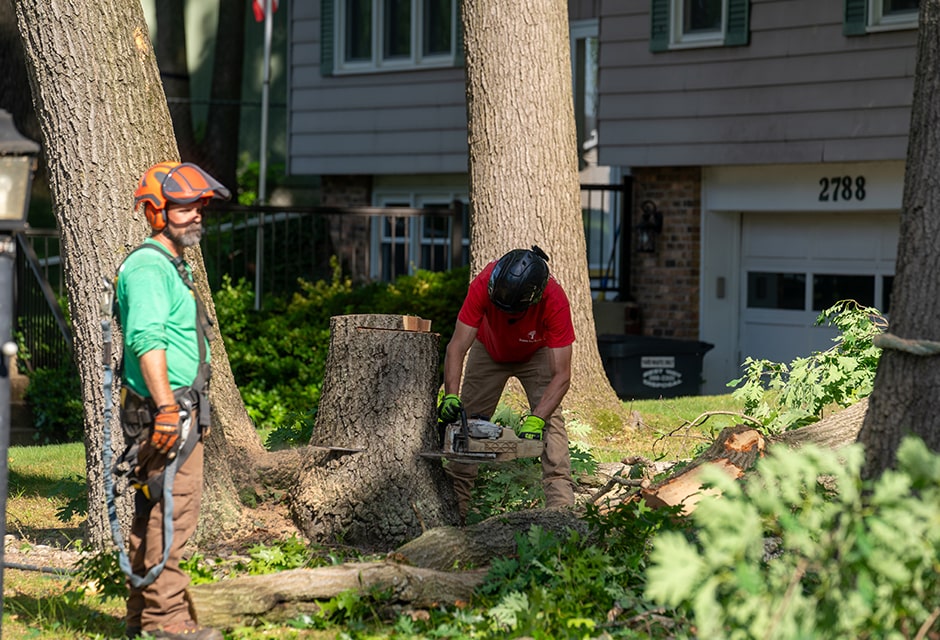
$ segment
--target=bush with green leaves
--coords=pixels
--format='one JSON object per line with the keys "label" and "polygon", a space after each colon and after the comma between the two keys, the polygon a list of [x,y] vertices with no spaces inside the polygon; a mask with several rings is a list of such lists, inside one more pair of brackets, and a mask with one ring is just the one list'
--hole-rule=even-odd
{"label": "bush with green leaves", "polygon": [[31,409],[35,431],[34,438],[38,444],[49,444],[82,441],[84,428],[83,405],[81,398],[81,383],[75,367],[70,362],[62,367],[37,369],[29,374],[29,382],[24,395]]}
{"label": "bush with green leaves", "polygon": [[273,440],[278,444],[291,443],[293,437],[309,437],[307,430],[318,407],[329,344],[329,323],[332,316],[354,314],[416,315],[432,321],[432,330],[441,334],[441,355],[453,331],[457,314],[467,290],[469,271],[466,267],[445,272],[420,271],[413,275],[401,276],[392,283],[374,283],[358,286],[342,276],[337,260],[332,259],[333,275],[331,281],[300,282],[301,290],[289,298],[270,297],[261,311],[254,310],[254,295],[250,285],[243,281],[234,284],[228,278],[213,296],[220,328],[234,376],[250,416],[258,427],[285,428]]}
{"label": "bush with green leaves", "polygon": [[728,383],[728,387],[737,387],[732,396],[744,403],[745,413],[761,422],[768,433],[773,434],[800,427],[818,421],[824,409],[832,407],[846,407],[869,395],[872,389],[881,349],[873,345],[873,338],[884,331],[888,323],[877,309],[858,305],[854,300],[843,300],[820,314],[815,324],[836,327],[841,332],[833,340],[834,346],[827,350],[795,359],[789,365],[764,359],[747,358],[743,364],[745,372],[742,377]]}
{"label": "bush with green leaves", "polygon": [[936,630],[940,599],[940,456],[929,451],[920,439],[906,438],[897,450],[898,469],[888,471],[873,482],[860,480],[863,451],[858,443],[835,452],[808,445],[797,452],[783,448],[758,463],[756,473],[741,484],[719,470],[703,467],[702,478],[722,494],[701,499],[694,513],[695,535],[664,532],[654,542],[646,594],[652,601],[684,611],[697,629],[697,637],[774,640],[868,638],[888,639],[925,638],[927,630]]}

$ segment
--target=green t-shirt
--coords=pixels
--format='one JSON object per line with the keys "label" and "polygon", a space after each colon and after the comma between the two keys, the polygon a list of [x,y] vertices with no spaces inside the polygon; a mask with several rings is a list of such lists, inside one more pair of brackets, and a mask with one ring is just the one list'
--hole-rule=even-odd
{"label": "green t-shirt", "polygon": [[[133,252],[119,268],[116,292],[119,316],[124,338],[124,361],[123,382],[135,392],[145,397],[150,396],[140,370],[139,357],[152,350],[165,350],[170,386],[174,389],[190,386],[196,378],[199,358],[196,302],[192,292],[183,281],[168,257],[170,253],[158,242],[148,237],[145,243],[156,246],[158,250],[144,249]],[[206,362],[210,359],[207,343],[206,348]]]}

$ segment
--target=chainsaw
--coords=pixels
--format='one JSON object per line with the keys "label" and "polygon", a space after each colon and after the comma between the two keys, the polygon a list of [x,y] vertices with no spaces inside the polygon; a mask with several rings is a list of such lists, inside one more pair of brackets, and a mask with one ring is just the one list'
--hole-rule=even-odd
{"label": "chainsaw", "polygon": [[468,463],[475,463],[512,460],[517,458],[540,457],[544,446],[541,440],[520,439],[513,430],[480,418],[467,418],[466,413],[461,409],[460,421],[441,426],[441,450],[436,452],[425,452],[420,454],[423,458],[444,459],[455,462]]}

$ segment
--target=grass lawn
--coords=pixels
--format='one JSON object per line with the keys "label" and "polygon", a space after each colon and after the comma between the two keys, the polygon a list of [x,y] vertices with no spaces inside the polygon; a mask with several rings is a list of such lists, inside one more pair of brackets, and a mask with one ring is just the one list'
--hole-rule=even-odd
{"label": "grass lawn", "polygon": [[[9,484],[6,520],[7,533],[15,536],[18,545],[53,545],[81,549],[81,516],[70,514],[77,500],[83,497],[85,478],[84,448],[82,443],[36,447],[11,447],[9,451]],[[625,406],[632,416],[629,424],[592,425],[590,429],[578,424],[569,425],[571,439],[588,445],[599,462],[617,461],[628,455],[640,455],[653,459],[673,459],[689,457],[709,443],[722,428],[741,421],[739,417],[723,412],[738,413],[741,406],[728,395],[626,402]],[[123,637],[124,600],[80,594],[68,578],[34,571],[5,569],[2,637],[8,639],[63,640]],[[242,630],[226,634],[228,639],[283,638],[336,638],[337,632],[281,628]],[[719,413],[702,421],[702,415]],[[63,522],[60,515],[70,516]]]}

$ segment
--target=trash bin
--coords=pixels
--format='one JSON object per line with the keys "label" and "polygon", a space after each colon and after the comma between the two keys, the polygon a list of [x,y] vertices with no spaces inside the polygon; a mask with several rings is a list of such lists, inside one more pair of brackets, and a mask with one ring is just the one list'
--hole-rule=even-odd
{"label": "trash bin", "polygon": [[703,355],[715,346],[705,342],[632,335],[608,335],[598,335],[599,350],[605,371],[614,390],[621,399],[654,399],[662,397],[699,396]]}

